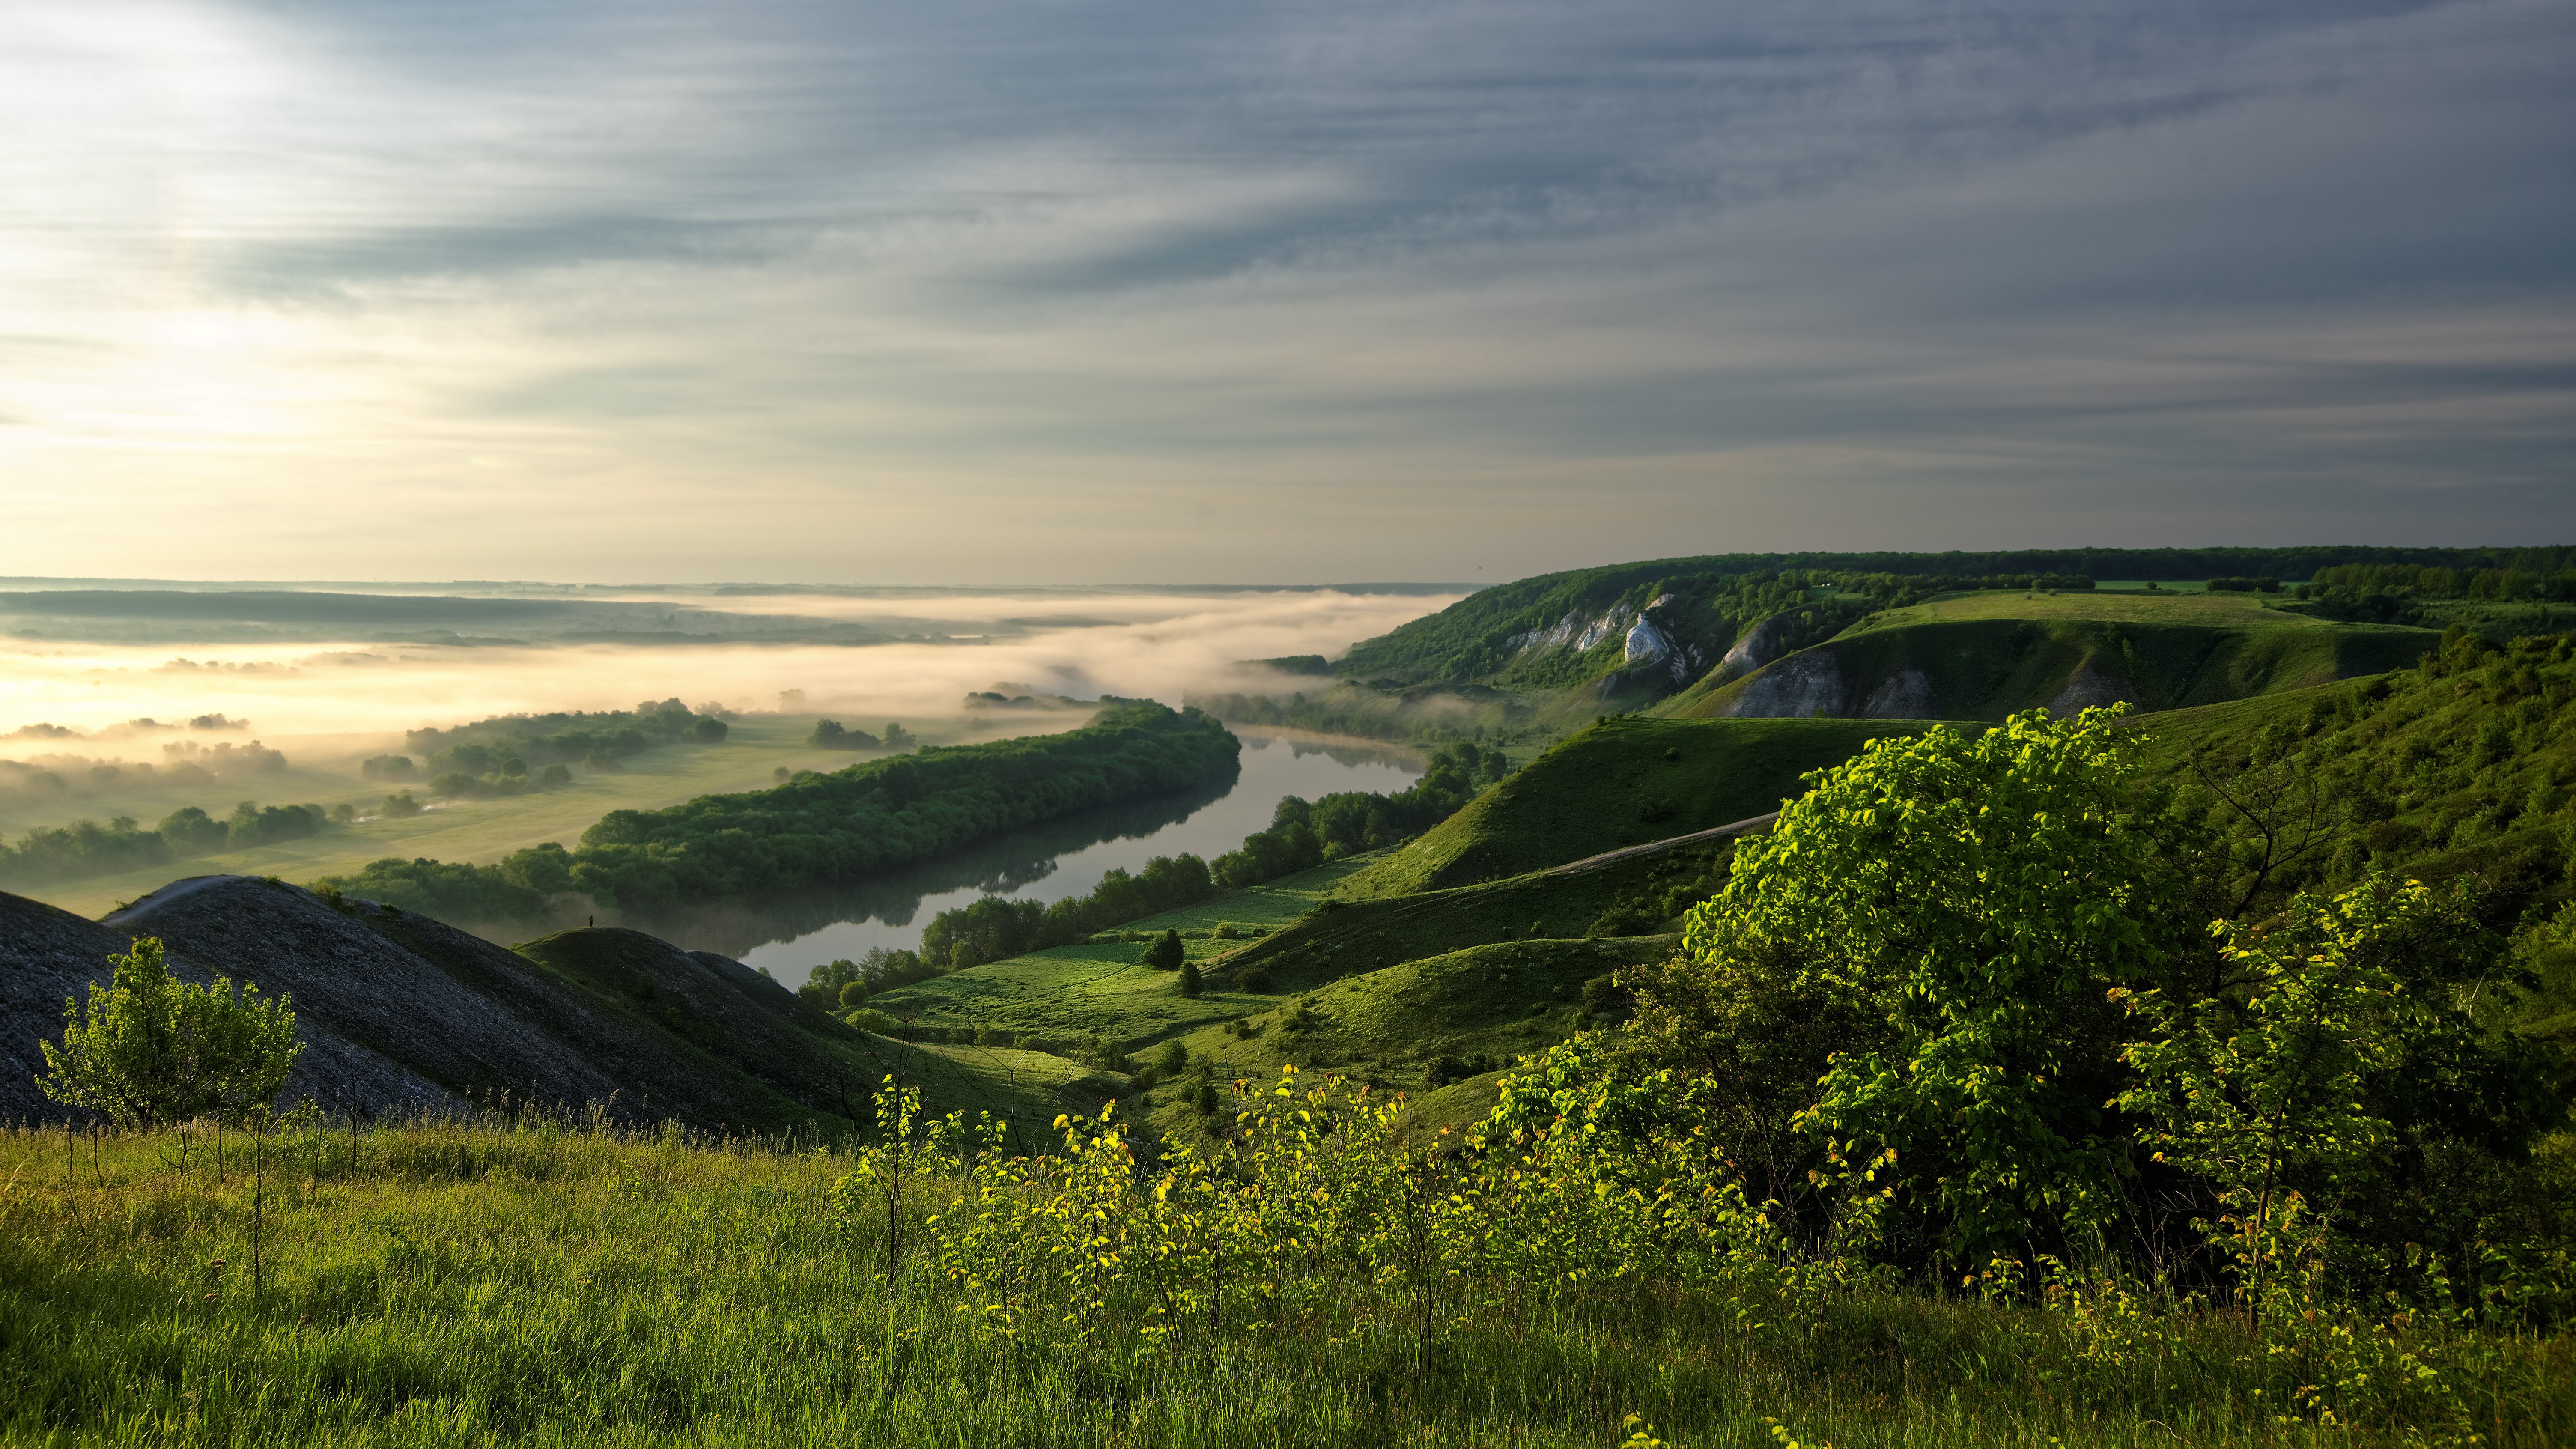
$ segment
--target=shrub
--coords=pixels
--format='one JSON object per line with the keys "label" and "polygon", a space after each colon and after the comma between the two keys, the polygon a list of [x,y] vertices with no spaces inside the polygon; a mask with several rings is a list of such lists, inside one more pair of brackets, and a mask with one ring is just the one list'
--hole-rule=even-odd
{"label": "shrub", "polygon": [[1179,969],[1178,992],[1185,998],[1197,998],[1202,994],[1204,983],[1200,972],[1195,963],[1184,960]]}
{"label": "shrub", "polygon": [[1271,990],[1273,983],[1272,975],[1266,967],[1256,965],[1245,970],[1238,976],[1238,985],[1242,991],[1257,994],[1266,994]]}
{"label": "shrub", "polygon": [[1186,947],[1177,930],[1167,930],[1149,945],[1142,958],[1145,965],[1157,970],[1174,970],[1185,967]]}
{"label": "shrub", "polygon": [[869,993],[865,983],[856,979],[845,982],[839,989],[837,999],[838,1005],[845,1010],[856,1008],[864,1004]]}

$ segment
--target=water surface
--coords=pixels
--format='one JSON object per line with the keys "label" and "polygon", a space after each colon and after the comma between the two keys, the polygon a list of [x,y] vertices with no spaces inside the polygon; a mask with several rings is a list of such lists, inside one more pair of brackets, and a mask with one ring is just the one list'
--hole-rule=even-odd
{"label": "water surface", "polygon": [[1150,858],[1190,852],[1209,859],[1237,847],[1245,835],[1267,828],[1279,798],[1356,791],[1399,792],[1421,776],[1422,762],[1415,752],[1366,742],[1236,728],[1243,746],[1240,774],[1229,784],[1085,812],[854,887],[698,913],[651,928],[687,947],[733,955],[791,986],[803,983],[811,966],[836,958],[854,958],[872,947],[918,948],[922,923],[939,911],[964,905],[986,893],[1052,902],[1089,893],[1113,867],[1137,872]]}

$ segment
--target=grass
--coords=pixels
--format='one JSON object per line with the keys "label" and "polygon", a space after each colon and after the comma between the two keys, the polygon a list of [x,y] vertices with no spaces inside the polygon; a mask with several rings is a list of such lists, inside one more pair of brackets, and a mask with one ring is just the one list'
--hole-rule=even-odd
{"label": "grass", "polygon": [[[2371,1445],[2422,1442],[2402,1420],[2328,1429],[2274,1419],[2257,1355],[2228,1319],[2175,1317],[2134,1361],[2102,1363],[2099,1341],[2052,1314],[1888,1291],[1845,1291],[1758,1318],[1684,1283],[1613,1281],[1559,1291],[1499,1283],[1459,1296],[1424,1355],[1398,1309],[1362,1278],[1264,1328],[1150,1344],[1119,1309],[1089,1321],[1034,1324],[1019,1342],[984,1338],[924,1252],[885,1278],[883,1215],[836,1219],[828,1195],[850,1160],[799,1140],[707,1141],[524,1118],[287,1135],[270,1146],[258,1292],[252,1287],[246,1142],[234,1136],[220,1182],[202,1150],[181,1175],[168,1137],[112,1136],[67,1158],[61,1133],[0,1132],[0,1440],[26,1445],[1116,1445],[1128,1449],[1415,1445],[1614,1446],[1633,1412],[1676,1449],[1776,1444],[1769,1421],[1808,1444],[1916,1449],[1974,1446]],[[2567,1441],[2576,1360],[2564,1335],[2497,1339],[2472,1420],[2501,1449]]]}
{"label": "grass", "polygon": [[[1625,965],[1656,959],[1674,948],[1675,937],[1515,941],[1472,947],[1339,978],[1247,1018],[1248,1033],[1215,1026],[1181,1036],[1193,1064],[1206,1064],[1218,1079],[1273,1080],[1286,1063],[1336,1070],[1380,1088],[1424,1095],[1428,1106],[1414,1115],[1420,1126],[1459,1125],[1490,1111],[1493,1073],[1481,1073],[1483,1095],[1471,1084],[1440,1097],[1424,1070],[1435,1057],[1483,1058],[1502,1064],[1561,1042],[1583,1023],[1582,984]],[[1203,1124],[1180,1094],[1158,1090],[1140,1104],[1156,1130],[1175,1137],[1196,1135]]]}
{"label": "grass", "polygon": [[[2437,632],[2397,626],[2329,623],[2268,609],[2244,595],[2028,595],[1963,594],[1873,616],[1810,652],[1833,659],[1852,701],[1866,700],[1883,683],[1914,672],[1943,718],[1992,721],[2024,709],[2062,702],[2069,687],[2086,680],[2098,699],[2114,692],[2151,711],[2178,708],[2306,688],[2403,666],[2440,641]],[[1710,677],[1655,707],[1655,713],[1683,718],[1729,713],[1761,675],[1722,683]]]}
{"label": "grass", "polygon": [[1918,604],[1873,615],[1854,628],[1858,632],[1926,623],[2005,619],[2017,620],[2192,625],[2217,628],[2290,628],[2329,629],[2338,627],[2304,615],[2273,610],[2266,604],[2288,596],[2200,592],[2197,587],[2171,586],[2156,593],[2079,591],[2037,596],[2018,591],[1989,591],[1944,595]]}
{"label": "grass", "polygon": [[[656,809],[704,795],[769,788],[777,769],[831,771],[872,756],[813,749],[804,744],[811,720],[757,715],[736,720],[723,744],[678,744],[629,757],[620,772],[600,773],[576,767],[570,786],[514,796],[438,803],[417,816],[379,819],[327,830],[305,839],[203,856],[141,870],[57,883],[10,883],[13,892],[94,917],[181,876],[217,873],[276,875],[299,881],[359,871],[368,862],[389,856],[481,864],[550,840],[572,845],[587,828],[613,809]],[[360,779],[354,768],[339,772],[298,767],[278,774],[226,779],[205,787],[161,786],[109,797],[81,798],[44,812],[13,815],[5,824],[13,830],[122,813],[135,816],[147,826],[182,805],[195,804],[218,816],[228,815],[234,802],[352,804],[369,811],[401,783]],[[946,731],[924,724],[921,734],[930,743],[954,743],[999,732],[1025,733],[1081,723],[1079,713],[999,722],[966,722]],[[417,779],[407,783],[418,799],[431,804]]]}
{"label": "grass", "polygon": [[1778,809],[1783,799],[1799,792],[1802,773],[1852,757],[1873,737],[1920,732],[1928,725],[1908,721],[1726,719],[1710,720],[1624,716],[1603,722],[1561,743],[1421,837],[1352,877],[1342,890],[1348,896],[1390,896],[1506,878],[1600,853],[1721,825]]}

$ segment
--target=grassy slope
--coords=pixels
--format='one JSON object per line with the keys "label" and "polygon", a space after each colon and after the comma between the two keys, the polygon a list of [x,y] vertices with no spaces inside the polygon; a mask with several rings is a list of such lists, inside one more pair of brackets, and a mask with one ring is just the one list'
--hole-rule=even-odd
{"label": "grassy slope", "polygon": [[[1284,1064],[1336,1070],[1384,1089],[1426,1092],[1424,1066],[1436,1056],[1511,1058],[1560,1042],[1581,1024],[1580,988],[1586,980],[1672,950],[1674,937],[1655,936],[1616,939],[1526,940],[1472,947],[1331,980],[1291,1002],[1275,1002],[1248,1021],[1256,1034],[1243,1036],[1212,1026],[1182,1036],[1194,1064],[1204,1064],[1221,1085],[1236,1078],[1271,1081]],[[1144,1106],[1152,1125],[1168,1134],[1186,1134],[1200,1124],[1184,1089],[1159,1088]]]}
{"label": "grassy slope", "polygon": [[[1142,965],[1143,942],[1081,943],[1042,950],[881,993],[870,999],[869,1006],[929,1025],[990,1027],[1070,1041],[1101,1035],[1135,1046],[1263,1010],[1272,999],[1224,988],[1216,982],[1197,1000],[1179,997],[1176,975]],[[1240,947],[1203,934],[1222,922],[1274,931],[1299,919],[1364,862],[1354,858],[1255,888],[1224,893],[1211,901],[1134,923],[1137,931],[1181,930],[1190,958],[1207,966]]]}
{"label": "grassy slope", "polygon": [[[2408,1425],[2322,1430],[2274,1419],[2269,1400],[2291,1381],[2230,1368],[2251,1346],[2218,1323],[2133,1368],[2089,1368],[2102,1340],[1968,1300],[1837,1294],[1817,1315],[1746,1317],[1686,1284],[1606,1282],[1556,1302],[1530,1285],[1468,1284],[1425,1369],[1397,1299],[1353,1288],[1264,1332],[1229,1318],[1224,1335],[1177,1352],[1142,1341],[1127,1302],[1081,1347],[1046,1312],[1032,1317],[1027,1351],[997,1349],[921,1251],[892,1285],[882,1274],[883,1210],[836,1221],[829,1190],[853,1164],[788,1142],[688,1144],[675,1135],[596,1133],[541,1124],[458,1124],[279,1140],[265,1178],[265,1294],[248,1281],[251,1182],[235,1137],[229,1174],[178,1173],[168,1138],[110,1138],[67,1173],[60,1134],[0,1133],[0,1439],[14,1444],[455,1445],[1122,1445],[1137,1449],[1375,1449],[1382,1445],[1607,1446],[1621,1442],[1624,1413],[1646,1416],[1676,1449],[1774,1443],[1764,1417],[1784,1419],[1802,1442],[1932,1449],[2060,1443],[2084,1449],[2194,1443],[2370,1446],[2418,1441]],[[2566,1441],[2565,1336],[2549,1335],[2498,1370],[2506,1448]],[[2533,1363],[2560,1365],[2531,1390]],[[946,1207],[925,1189],[915,1212]]]}
{"label": "grassy slope", "polygon": [[[148,869],[61,883],[14,885],[15,892],[92,917],[181,876],[215,873],[279,875],[296,881],[356,872],[371,860],[392,856],[482,863],[548,840],[569,844],[609,810],[660,808],[702,795],[768,788],[775,769],[830,771],[867,756],[811,749],[802,743],[811,721],[756,717],[736,722],[725,743],[713,746],[677,745],[634,756],[620,774],[578,770],[570,787],[518,796],[446,803],[407,819],[382,819],[324,831],[306,839],[188,859]],[[234,801],[352,803],[371,809],[393,786],[325,772],[293,770],[276,776],[234,778],[206,788],[168,788],[69,809],[66,817],[132,813],[148,825],[181,805],[196,804],[219,816],[228,814]],[[54,822],[32,818],[12,828]]]}
{"label": "grassy slope", "polygon": [[[1174,976],[1141,965],[1142,943],[1100,943],[1051,948],[883,993],[870,1005],[929,1025],[990,1027],[1067,1043],[1102,1034],[1137,1052],[1174,1036],[1205,1043],[1224,1022],[1278,1011],[1282,998],[1339,981],[1504,941],[1523,954],[1552,938],[1577,966],[1598,961],[1603,944],[1579,940],[1616,901],[1660,894],[1723,870],[1724,849],[1699,849],[1641,859],[1577,876],[1546,875],[1549,866],[1774,810],[1803,771],[1846,758],[1872,737],[1922,728],[1910,722],[1804,721],[1676,721],[1624,718],[1607,722],[1547,753],[1405,851],[1350,860],[1135,923],[1140,932],[1181,929],[1190,955],[1208,972],[1208,990],[1195,1001],[1178,996]],[[1452,1048],[1436,1011],[1368,1047],[1375,1056],[1419,1065]],[[1205,936],[1221,921],[1268,932],[1241,945]],[[1676,813],[1655,823],[1639,818],[1647,800],[1667,802]],[[1241,990],[1242,975],[1257,966],[1270,977],[1263,992]],[[1592,963],[1571,980],[1600,974]]]}
{"label": "grassy slope", "polygon": [[[934,1111],[988,1111],[1008,1121],[1026,1142],[1044,1141],[1047,1125],[1061,1112],[1095,1110],[1111,1094],[1108,1080],[1049,1053],[904,1042],[861,1033],[788,993],[753,982],[756,1004],[724,990],[704,990],[708,969],[641,931],[605,929],[558,932],[518,946],[515,951],[568,989],[664,1034],[674,1055],[739,1083],[739,1097],[767,1104],[767,1113],[747,1112],[735,1125],[770,1132],[819,1123],[828,1133],[844,1129],[833,1117],[863,1119],[869,1092],[887,1075],[920,1087]],[[826,1102],[827,1117],[763,1084],[795,1082],[811,1093],[827,1082],[841,1100]],[[682,995],[681,980],[695,980],[702,988]],[[659,990],[643,987],[658,975]]]}
{"label": "grassy slope", "polygon": [[[2015,592],[1953,596],[1874,616],[1816,649],[1832,654],[1856,697],[1907,667],[1922,670],[1944,717],[1991,720],[2052,701],[2081,670],[2128,687],[2148,710],[2162,710],[2307,687],[2398,667],[2438,642],[2438,634],[2395,626],[2333,624],[2264,607],[2250,596],[2195,594],[2070,594],[2035,598]],[[1730,710],[1756,676],[1721,683],[1713,674],[1655,708],[1659,715],[1708,718]]]}
{"label": "grassy slope", "polygon": [[2373,865],[2433,878],[2472,874],[2499,900],[2547,905],[2568,896],[2576,860],[2576,658],[2551,654],[2546,642],[2491,655],[2466,671],[2401,670],[2386,677],[2175,712],[2139,723],[2149,742],[2149,776],[2181,787],[2188,807],[2214,803],[2195,786],[2187,761],[2193,748],[2212,749],[2240,760],[2259,745],[2292,750],[2315,781],[2319,805],[2333,834],[2285,877],[2288,884],[2342,883]]}
{"label": "grassy slope", "polygon": [[1594,726],[1558,745],[1415,842],[1352,877],[1341,892],[1348,897],[1390,896],[1509,877],[1607,851],[1725,824],[1771,811],[1799,789],[1800,774],[1856,755],[1870,737],[1917,732],[1927,726],[1911,721],[1781,720],[1678,720],[1623,716]]}

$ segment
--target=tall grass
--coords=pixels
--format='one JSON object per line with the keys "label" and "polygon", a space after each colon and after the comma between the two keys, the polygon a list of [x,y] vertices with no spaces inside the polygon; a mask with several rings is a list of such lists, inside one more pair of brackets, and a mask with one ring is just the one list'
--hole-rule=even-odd
{"label": "tall grass", "polygon": [[[1230,1446],[1617,1445],[1633,1412],[1675,1446],[1775,1444],[1770,1418],[1810,1445],[2409,1444],[2459,1424],[2325,1426],[2293,1418],[2236,1320],[2175,1310],[2121,1327],[2058,1312],[1881,1290],[1855,1291],[1767,1318],[1681,1283],[1625,1281],[1564,1291],[1488,1282],[1451,1300],[1426,1357],[1402,1302],[1357,1277],[1320,1306],[1260,1330],[1149,1338],[1049,1322],[998,1338],[920,1251],[886,1279],[883,1217],[835,1215],[831,1190],[852,1162],[811,1142],[698,1138],[533,1115],[279,1133],[266,1145],[265,1290],[254,1295],[247,1268],[253,1182],[240,1136],[179,1170],[176,1137],[0,1131],[0,1438],[14,1444],[364,1444],[577,1443]],[[2576,1441],[2576,1347],[2566,1335],[2492,1333],[2474,1387],[2475,1430],[2500,1447]],[[954,1186],[930,1181],[914,1207],[935,1212]]]}

